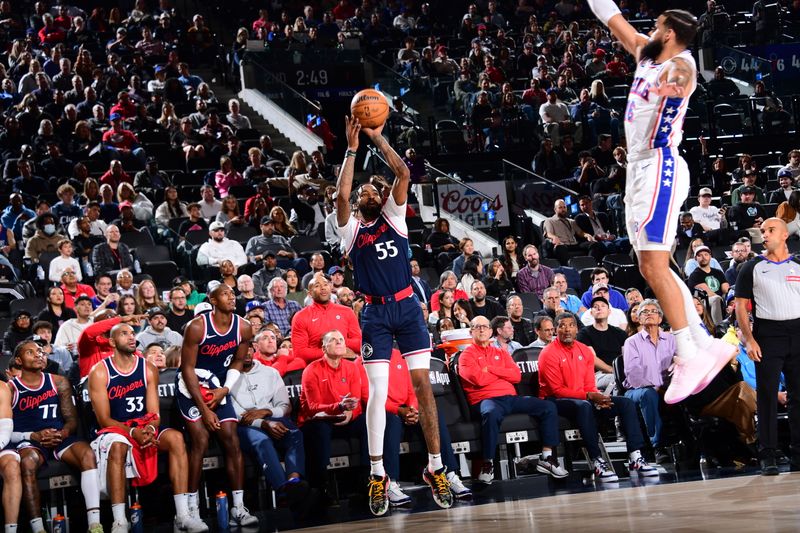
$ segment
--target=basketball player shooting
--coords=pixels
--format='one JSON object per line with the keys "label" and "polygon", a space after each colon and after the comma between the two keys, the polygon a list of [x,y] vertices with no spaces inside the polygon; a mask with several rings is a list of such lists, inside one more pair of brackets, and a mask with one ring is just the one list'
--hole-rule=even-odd
{"label": "basketball player shooting", "polygon": [[637,67],[629,95],[625,115],[625,132],[629,150],[625,203],[626,224],[630,241],[638,256],[641,273],[655,293],[675,334],[677,350],[671,383],[665,394],[665,402],[673,404],[701,391],[736,354],[736,347],[710,336],[704,329],[687,287],[669,266],[681,206],[689,194],[690,178],[688,167],[677,151],[682,139],[682,128],[689,100],[696,86],[697,72],[695,62],[687,47],[694,39],[698,28],[697,19],[687,11],[674,9],[665,11],[659,16],[649,37],[639,33],[624,18],[612,0],[587,0],[593,12],[637,59]]}
{"label": "basketball player shooting", "polygon": [[[437,411],[430,384],[429,371],[431,351],[430,339],[420,308],[420,304],[412,289],[407,228],[405,217],[409,180],[409,169],[381,134],[384,125],[372,129],[361,127],[357,117],[346,119],[346,135],[348,147],[337,185],[337,222],[343,250],[352,260],[356,285],[365,295],[366,304],[362,312],[362,356],[369,382],[369,395],[366,414],[371,472],[368,486],[370,511],[377,516],[385,514],[389,507],[388,492],[389,479],[384,470],[382,461],[389,376],[389,362],[394,340],[407,362],[419,406],[419,416],[429,454],[429,462],[423,472],[423,480],[430,486],[434,500],[442,508],[452,507],[453,497],[441,458]],[[350,205],[355,155],[359,145],[359,135],[362,131],[382,153],[395,176],[390,195],[383,206],[380,191],[371,184],[361,185],[357,191],[357,208],[360,219],[352,214]]]}

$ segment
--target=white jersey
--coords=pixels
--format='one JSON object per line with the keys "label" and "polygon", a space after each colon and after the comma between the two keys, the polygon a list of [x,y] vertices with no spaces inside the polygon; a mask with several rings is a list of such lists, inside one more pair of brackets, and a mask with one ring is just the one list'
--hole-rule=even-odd
{"label": "white jersey", "polygon": [[[683,122],[691,94],[687,94],[684,98],[651,96],[650,89],[657,84],[666,63],[657,64],[646,58],[638,63],[628,98],[625,116],[625,131],[629,155],[642,153],[649,150],[667,147],[677,148],[681,144]],[[685,50],[676,56],[688,62],[692,70],[692,80],[696,80],[696,64],[689,51]]]}

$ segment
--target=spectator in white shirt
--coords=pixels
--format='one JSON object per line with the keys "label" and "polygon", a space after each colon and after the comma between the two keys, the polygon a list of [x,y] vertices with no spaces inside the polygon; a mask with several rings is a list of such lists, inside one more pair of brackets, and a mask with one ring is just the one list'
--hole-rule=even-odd
{"label": "spectator in white shirt", "polygon": [[539,113],[544,126],[544,131],[553,141],[554,145],[559,146],[561,134],[571,130],[572,125],[570,119],[570,114],[569,109],[566,104],[558,100],[558,94],[556,90],[552,88],[547,91],[547,96],[548,100],[540,106]]}
{"label": "spectator in white shirt", "polygon": [[228,108],[230,112],[226,115],[226,119],[229,125],[236,130],[245,129],[251,129],[251,124],[249,118],[241,114],[240,113],[240,102],[236,99],[230,99],[228,102]]}
{"label": "spectator in white shirt", "polygon": [[199,203],[200,205],[202,215],[206,220],[214,219],[221,210],[222,202],[214,197],[214,188],[210,186],[206,185],[201,188],[201,194],[202,198]]}
{"label": "spectator in white shirt", "polygon": [[75,299],[74,310],[76,314],[76,318],[70,319],[63,323],[59,328],[55,339],[53,345],[62,347],[70,351],[73,355],[77,354],[77,343],[81,334],[92,322],[91,316],[93,311],[92,299],[86,295],[80,295]]}
{"label": "spectator in white shirt", "polygon": [[71,268],[75,272],[78,283],[82,281],[82,275],[79,262],[72,256],[73,246],[70,240],[63,239],[57,244],[60,255],[51,260],[49,267],[48,279],[55,283],[60,283],[63,271],[67,268]]}
{"label": "spectator in white shirt", "polygon": [[215,221],[210,224],[209,229],[210,240],[201,245],[198,251],[197,260],[197,265],[217,267],[226,259],[231,260],[236,267],[240,268],[248,263],[247,257],[243,248],[239,242],[225,238],[225,225],[221,222]]}

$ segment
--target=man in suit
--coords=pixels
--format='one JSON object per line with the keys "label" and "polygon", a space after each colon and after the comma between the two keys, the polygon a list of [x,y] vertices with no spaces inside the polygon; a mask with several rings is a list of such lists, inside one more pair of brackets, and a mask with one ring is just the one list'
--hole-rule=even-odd
{"label": "man in suit", "polygon": [[425,303],[429,307],[432,292],[430,286],[427,281],[420,277],[421,267],[416,259],[411,259],[410,262],[412,277],[411,285],[414,292],[417,296],[421,303]]}
{"label": "man in suit", "polygon": [[619,238],[608,229],[612,227],[607,213],[599,213],[594,211],[591,196],[585,195],[580,197],[579,202],[580,213],[575,217],[575,221],[579,228],[586,234],[592,235],[597,243],[601,244],[605,248],[607,253],[627,253],[630,249],[630,244],[628,238]]}
{"label": "man in suit", "polygon": [[677,232],[678,248],[688,248],[692,240],[699,238],[704,238],[704,231],[702,225],[694,221],[693,215],[688,211],[681,214],[679,226]]}

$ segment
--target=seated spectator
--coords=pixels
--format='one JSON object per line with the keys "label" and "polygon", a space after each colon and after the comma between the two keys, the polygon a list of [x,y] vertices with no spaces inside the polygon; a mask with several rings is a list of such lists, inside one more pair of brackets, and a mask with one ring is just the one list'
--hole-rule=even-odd
{"label": "seated spectator", "polygon": [[[279,266],[283,268],[293,268],[304,273],[309,269],[307,260],[303,258],[299,258],[292,248],[287,238],[281,235],[275,233],[275,224],[273,219],[268,216],[263,216],[260,221],[260,227],[262,234],[249,238],[245,251],[246,255],[251,262],[258,262],[266,259],[265,254],[271,251]],[[261,294],[257,289],[257,293]]]}
{"label": "seated spectator", "polygon": [[756,193],[756,188],[748,186],[740,189],[740,198],[738,203],[727,210],[727,217],[734,231],[740,236],[749,236],[750,239],[758,243],[761,239],[760,230],[760,225],[766,218],[766,212],[761,204],[755,201]]}
{"label": "seated spectator", "polygon": [[134,178],[133,183],[134,188],[141,193],[149,194],[151,197],[159,190],[163,190],[167,187],[172,186],[172,182],[169,176],[166,172],[159,170],[158,158],[152,157],[148,157],[146,162],[145,169],[137,173]]}
{"label": "seated spectator", "polygon": [[523,348],[521,344],[513,340],[514,330],[513,326],[510,320],[507,316],[496,316],[491,321],[491,335],[495,340],[491,345],[505,351],[511,356],[516,349]]}
{"label": "seated spectator", "polygon": [[597,478],[604,482],[614,482],[619,479],[612,467],[602,458],[598,442],[597,417],[620,416],[626,439],[626,444],[629,455],[629,469],[644,477],[658,476],[658,471],[647,463],[640,451],[645,444],[639,426],[638,414],[634,402],[624,397],[606,395],[598,392],[595,381],[594,355],[589,347],[576,340],[578,328],[574,315],[565,313],[556,318],[557,338],[541,351],[539,358],[539,397],[555,402],[558,414],[567,418],[579,427]]}
{"label": "seated spectator", "polygon": [[54,345],[62,347],[71,353],[73,357],[77,357],[77,343],[81,334],[93,321],[92,317],[93,313],[92,297],[84,293],[79,293],[73,304],[76,317],[66,321],[62,325],[59,329],[53,341]]}
{"label": "seated spectator", "polygon": [[34,175],[30,161],[26,159],[20,159],[17,163],[17,167],[19,175],[12,180],[11,185],[12,191],[21,195],[24,200],[30,202],[38,198],[42,191],[46,191],[48,188],[45,179],[39,176]]}
{"label": "seated spectator", "polygon": [[504,311],[501,305],[491,299],[487,299],[487,291],[483,282],[479,280],[474,280],[471,285],[471,293],[472,297],[468,302],[472,316],[483,316],[491,321],[497,316],[502,315]]}
{"label": "seated spectator", "polygon": [[486,317],[475,317],[471,324],[473,342],[460,355],[458,367],[459,376],[463,382],[464,392],[475,416],[479,416],[482,421],[482,465],[478,480],[485,484],[491,484],[494,477],[493,465],[500,426],[506,415],[517,413],[524,413],[537,418],[543,450],[536,469],[557,479],[565,477],[569,474],[558,462],[553,453],[558,444],[558,416],[554,405],[547,400],[517,395],[514,385],[522,379],[520,370],[507,351],[490,345],[492,329]]}
{"label": "seated spectator", "polygon": [[218,267],[223,260],[228,259],[232,261],[237,269],[248,263],[244,250],[239,242],[231,240],[225,237],[225,227],[223,223],[216,221],[210,224],[209,229],[209,233],[210,239],[201,245],[198,251],[197,260],[197,264],[204,266]]}
{"label": "seated spectator", "polygon": [[65,348],[52,345],[53,333],[52,326],[49,322],[43,321],[37,321],[32,326],[31,331],[34,339],[42,349],[49,362],[48,368],[55,363],[57,371],[60,375],[67,376],[73,364],[73,355]]}
{"label": "seated spectator", "polygon": [[712,195],[712,190],[707,187],[702,187],[699,192],[698,199],[699,205],[693,207],[689,210],[695,222],[701,225],[703,232],[703,237],[711,243],[722,244],[727,244],[729,241],[728,222],[726,218],[726,207],[719,208],[711,205]]}
{"label": "seated spectator", "polygon": [[178,236],[185,238],[188,231],[208,231],[208,223],[202,215],[201,207],[200,203],[194,202],[190,202],[186,207],[188,214],[188,219],[182,222],[178,229]]}
{"label": "seated spectator", "polygon": [[578,297],[568,292],[568,283],[566,277],[563,273],[555,273],[553,281],[553,285],[559,292],[559,306],[566,311],[573,313],[579,316],[586,310],[586,308]]}
{"label": "seated spectator", "polygon": [[695,222],[691,212],[685,212],[681,214],[678,228],[676,238],[679,248],[684,248],[688,247],[690,242],[696,239],[700,239],[703,240],[705,236],[703,228],[699,223]]}
{"label": "seated spectator", "polygon": [[581,329],[577,336],[578,340],[593,349],[595,356],[594,362],[595,366],[595,377],[597,388],[605,394],[614,394],[616,387],[613,369],[613,360],[622,354],[623,345],[628,337],[624,329],[609,324],[608,320],[611,308],[607,300],[602,296],[597,296],[593,298],[590,310],[594,322],[588,326]]}
{"label": "seated spectator", "polygon": [[741,200],[741,196],[747,187],[755,192],[754,202],[761,204],[766,203],[766,197],[763,190],[755,184],[756,182],[758,174],[756,170],[752,168],[746,168],[741,176],[742,184],[731,191],[731,205],[736,206]]}
{"label": "seated spectator", "polygon": [[246,274],[241,274],[236,279],[236,290],[237,294],[236,299],[236,314],[243,315],[246,313],[248,307],[252,305],[263,305],[258,295],[255,294],[253,281],[252,277]]}
{"label": "seated spectator", "polygon": [[630,250],[629,238],[619,238],[610,231],[611,223],[607,214],[596,212],[593,207],[593,202],[590,196],[582,196],[579,200],[579,207],[581,212],[575,217],[575,222],[582,231],[586,234],[592,235],[597,243],[604,247],[606,253],[628,253]]}
{"label": "seated spectator", "polygon": [[253,342],[255,348],[254,359],[266,366],[271,367],[278,371],[282,378],[288,372],[304,369],[307,366],[305,361],[298,357],[294,356],[291,349],[283,348],[278,348],[278,337],[274,331],[268,327],[264,327],[255,337]]}
{"label": "seated spectator", "polygon": [[554,320],[557,315],[565,311],[565,309],[560,306],[560,292],[556,287],[552,286],[547,288],[543,291],[542,302],[542,309],[536,313],[536,316],[547,316]]}
{"label": "seated spectator", "polygon": [[564,265],[568,263],[570,256],[576,253],[583,255],[592,255],[600,263],[606,252],[605,248],[596,242],[595,238],[590,233],[585,233],[573,219],[568,218],[566,203],[561,199],[557,199],[554,205],[555,215],[545,220],[544,227],[545,236],[552,245],[554,256]]}
{"label": "seated spectator", "polygon": [[[591,306],[591,301],[593,298],[593,287],[597,284],[604,284],[608,286],[610,282],[610,275],[607,269],[603,267],[598,267],[593,270],[591,277],[591,286],[584,293],[581,297],[581,303],[587,308]],[[628,309],[628,303],[624,295],[615,289],[609,288],[609,300],[611,307],[625,311]]]}
{"label": "seated spectator", "polygon": [[346,358],[353,359],[361,352],[361,330],[353,310],[331,301],[331,292],[332,286],[329,278],[322,273],[316,273],[309,284],[309,295],[312,301],[310,305],[297,312],[291,320],[292,341],[295,355],[309,362],[315,360],[320,356],[319,342],[325,332],[334,329],[343,333],[347,342]]}
{"label": "seated spectator", "polygon": [[58,251],[60,255],[52,259],[49,266],[48,279],[55,283],[61,282],[61,275],[65,268],[71,267],[76,276],[78,282],[82,281],[82,277],[80,264],[72,255],[73,248],[71,242],[67,239],[61,239],[58,244]]}
{"label": "seated spectator", "polygon": [[78,205],[74,203],[75,194],[75,190],[70,184],[61,184],[56,191],[60,202],[55,203],[51,210],[53,214],[57,219],[57,223],[60,227],[67,228],[71,221],[82,215],[81,209]]}
{"label": "seated spectator", "polygon": [[562,135],[574,132],[574,126],[570,119],[570,114],[569,109],[565,103],[559,100],[558,90],[554,88],[547,89],[547,101],[540,106],[539,110],[539,114],[544,127],[545,135],[552,140],[554,146],[559,146]]}
{"label": "seated spectator", "polygon": [[147,311],[148,321],[148,326],[141,332],[136,335],[137,344],[140,350],[153,343],[157,343],[165,347],[182,345],[183,341],[183,336],[178,332],[171,330],[167,325],[167,320],[166,311],[161,307],[152,307]]}
{"label": "seated spectator", "polygon": [[497,300],[501,303],[505,301],[509,293],[514,292],[514,285],[507,273],[505,266],[500,258],[495,258],[489,265],[487,269],[487,274],[484,279],[484,283],[487,295]]}
{"label": "seated spectator", "polygon": [[535,334],[535,341],[524,347],[537,347],[542,348],[548,345],[552,340],[555,331],[553,319],[545,315],[537,315],[534,319],[533,323]]}
{"label": "seated spectator", "polygon": [[220,170],[216,172],[215,179],[216,188],[219,193],[220,198],[225,198],[229,193],[231,187],[243,185],[245,184],[243,176],[234,168],[231,158],[227,156],[222,156],[220,159]]}
{"label": "seated spectator", "polygon": [[792,171],[785,167],[779,170],[777,174],[779,188],[769,193],[768,203],[780,204],[789,200],[792,192],[796,189],[793,184]]}
{"label": "seated spectator", "polygon": [[[129,164],[136,162],[144,166],[146,161],[146,154],[143,148],[141,147],[137,138],[131,131],[124,128],[122,121],[124,117],[118,112],[112,112],[109,118],[111,123],[111,128],[103,134],[102,141],[105,149],[109,151],[112,158],[118,158]],[[124,92],[120,94],[128,95]],[[105,183],[102,178],[101,182]],[[129,178],[127,181],[132,182]]]}
{"label": "seated spectator", "polygon": [[705,246],[699,246],[695,251],[695,256],[698,266],[689,277],[687,284],[691,290],[700,290],[704,292],[709,302],[713,322],[718,323],[722,321],[722,316],[723,298],[727,296],[730,286],[722,270],[711,266],[711,250]]}
{"label": "seated spectator", "polygon": [[516,277],[516,282],[519,292],[528,293],[535,293],[540,300],[543,296],[544,289],[552,285],[554,278],[554,273],[552,269],[540,263],[539,251],[535,245],[526,245],[522,254],[526,262],[525,266],[520,269]]}
{"label": "seated spectator", "polygon": [[14,312],[12,316],[12,321],[8,328],[3,335],[3,344],[2,349],[5,354],[11,355],[14,351],[17,345],[31,336],[32,333],[31,314],[29,310],[21,309]]}
{"label": "seated spectator", "polygon": [[[253,357],[252,348],[244,357],[241,377],[233,387],[230,394],[239,423],[238,434],[243,451],[254,455],[262,469],[262,474],[277,494],[279,503],[294,505],[307,498],[309,490],[307,482],[302,479],[305,474],[305,456],[302,433],[290,418],[291,405],[286,387],[277,370],[264,365]],[[286,466],[282,465],[276,449],[282,449]]]}
{"label": "seated spectator", "polygon": [[114,225],[109,225],[106,230],[106,242],[98,244],[92,249],[91,259],[93,271],[96,275],[118,271],[122,269],[134,269],[134,262],[129,247],[120,241],[121,235],[119,228]]}
{"label": "seated spectator", "polygon": [[184,330],[185,325],[194,318],[194,312],[188,307],[186,290],[181,286],[175,286],[169,292],[169,300],[170,302],[169,309],[166,314],[167,323],[167,327],[173,331],[182,334]]}
{"label": "seated spectator", "polygon": [[[107,185],[111,188],[112,192],[123,182],[131,184],[133,183],[132,177],[124,171],[122,164],[119,160],[114,159],[110,162],[109,169],[99,178],[99,182],[104,185]],[[103,193],[102,186],[101,188],[101,193]]]}
{"label": "seated spectator", "polygon": [[[327,484],[327,469],[330,459],[330,443],[332,438],[347,438],[360,439],[362,444],[366,442],[366,431],[365,418],[362,414],[361,399],[362,386],[360,373],[355,363],[344,357],[348,351],[344,336],[336,330],[328,330],[319,340],[322,356],[313,359],[303,372],[298,423],[303,432],[306,452],[308,477],[311,485],[325,491]],[[366,456],[366,446],[361,445],[362,455]]]}
{"label": "seated spectator", "polygon": [[522,316],[524,310],[522,301],[519,296],[513,294],[508,297],[506,304],[507,315],[509,318],[514,329],[514,333],[513,340],[519,343],[523,346],[527,346],[531,344],[536,337],[534,333],[532,324],[530,320]]}
{"label": "seated spectator", "polygon": [[230,99],[228,102],[229,113],[225,117],[229,125],[235,129],[233,130],[246,129],[251,129],[251,124],[249,118],[241,114],[240,113],[240,105],[238,99]]}
{"label": "seated spectator", "polygon": [[184,117],[180,120],[179,129],[172,134],[171,141],[173,148],[181,150],[184,154],[187,161],[191,159],[204,159],[206,156],[206,150],[205,145],[206,139],[206,135],[195,130],[189,117]]}
{"label": "seated spectator", "polygon": [[[609,310],[608,323],[621,329],[627,329],[627,319],[624,311],[609,304]],[[607,285],[602,283],[597,283],[591,288],[593,300],[599,297],[609,300],[609,289]],[[581,314],[580,321],[585,327],[590,325],[595,321],[590,309]]]}

